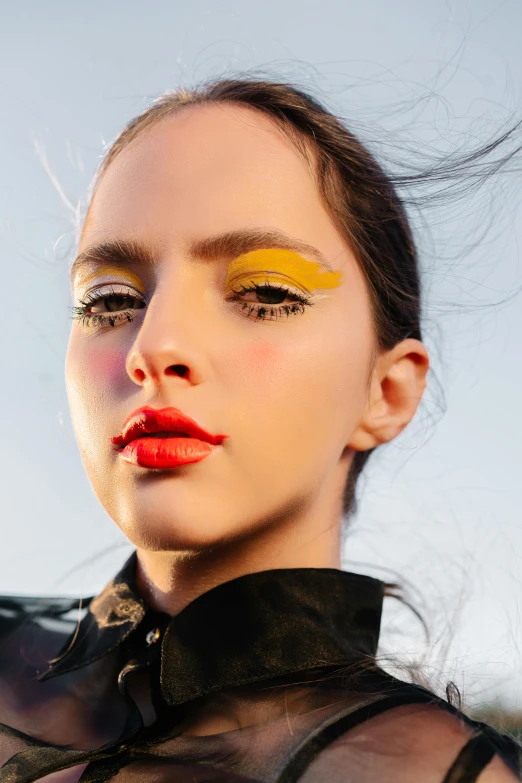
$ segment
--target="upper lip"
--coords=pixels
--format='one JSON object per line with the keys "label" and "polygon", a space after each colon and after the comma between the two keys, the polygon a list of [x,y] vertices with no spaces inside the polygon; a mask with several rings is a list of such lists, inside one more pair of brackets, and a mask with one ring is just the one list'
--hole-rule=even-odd
{"label": "upper lip", "polygon": [[191,418],[175,407],[169,407],[161,409],[156,409],[146,406],[137,410],[129,416],[123,425],[120,435],[112,438],[114,446],[122,448],[132,441],[148,434],[165,433],[179,434],[205,441],[213,445],[219,445],[227,435],[215,435],[206,431]]}

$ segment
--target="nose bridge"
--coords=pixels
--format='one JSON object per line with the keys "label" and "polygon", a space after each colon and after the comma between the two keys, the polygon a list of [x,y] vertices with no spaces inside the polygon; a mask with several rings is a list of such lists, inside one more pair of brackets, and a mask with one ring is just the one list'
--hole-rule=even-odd
{"label": "nose bridge", "polygon": [[177,275],[175,280],[165,280],[154,293],[147,307],[142,323],[128,354],[126,364],[128,374],[134,382],[143,383],[148,379],[155,382],[166,376],[177,375],[198,383],[202,377],[201,331],[203,327],[204,306],[203,293],[199,286],[186,275]]}

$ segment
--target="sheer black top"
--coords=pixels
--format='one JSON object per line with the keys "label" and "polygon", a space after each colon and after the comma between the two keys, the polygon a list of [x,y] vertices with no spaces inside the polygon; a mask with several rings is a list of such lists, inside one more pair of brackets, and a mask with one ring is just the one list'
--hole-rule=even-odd
{"label": "sheer black top", "polygon": [[409,783],[473,783],[485,770],[497,769],[505,780],[522,780],[522,749],[514,740],[472,720],[422,687],[402,682],[380,669],[375,662],[384,590],[380,580],[332,569],[305,568],[270,570],[239,577],[205,592],[174,617],[153,611],[140,597],[135,586],[136,554],[95,598],[79,599],[0,597],[0,783],[28,783],[45,777],[46,783],[102,782],[207,783]]}

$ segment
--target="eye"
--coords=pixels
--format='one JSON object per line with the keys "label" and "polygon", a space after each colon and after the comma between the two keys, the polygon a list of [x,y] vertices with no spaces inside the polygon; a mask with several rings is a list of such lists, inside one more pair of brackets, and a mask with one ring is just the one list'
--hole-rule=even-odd
{"label": "eye", "polygon": [[[293,291],[283,285],[272,284],[267,282],[262,284],[251,282],[249,286],[241,285],[239,290],[232,291],[234,295],[231,299],[243,315],[261,320],[272,320],[295,314],[304,314],[306,306],[312,306],[311,299],[300,292]],[[287,303],[283,304],[286,299]]]}
{"label": "eye", "polygon": [[125,321],[129,322],[133,320],[135,310],[142,309],[146,306],[143,298],[133,289],[125,286],[107,285],[91,291],[80,301],[80,305],[72,308],[74,320],[78,321],[84,326],[103,326],[107,325],[114,326],[119,322]]}
{"label": "eye", "polygon": [[[257,285],[249,289],[245,289],[241,292],[235,292],[237,293],[252,294],[258,299],[260,303],[273,305],[282,303],[289,297],[289,293],[287,289],[277,287],[269,284]],[[246,298],[245,301],[253,301],[255,300]]]}

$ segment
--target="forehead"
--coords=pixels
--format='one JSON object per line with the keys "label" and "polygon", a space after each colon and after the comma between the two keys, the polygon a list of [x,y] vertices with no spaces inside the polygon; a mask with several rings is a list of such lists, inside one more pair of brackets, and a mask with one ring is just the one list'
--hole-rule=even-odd
{"label": "forehead", "polygon": [[182,235],[196,236],[260,224],[283,227],[293,234],[314,233],[335,232],[321,201],[307,163],[289,139],[270,118],[255,110],[232,104],[218,104],[186,107],[145,131],[120,152],[104,174],[91,205],[81,244],[124,233],[129,238],[151,239],[155,244],[162,244]]}

